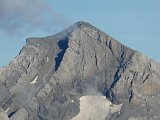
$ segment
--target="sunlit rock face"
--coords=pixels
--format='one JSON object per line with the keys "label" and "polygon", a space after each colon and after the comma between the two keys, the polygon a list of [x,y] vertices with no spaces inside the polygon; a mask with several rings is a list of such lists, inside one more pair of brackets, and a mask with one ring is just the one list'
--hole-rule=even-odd
{"label": "sunlit rock face", "polygon": [[83,22],[79,22],[58,34],[42,38],[28,38],[25,45],[20,52],[10,64],[0,69],[0,104],[3,111],[0,114],[8,115],[8,119],[15,120],[63,120],[131,120],[147,120],[145,119],[155,120],[160,119],[160,95],[159,97],[160,89],[160,65],[142,54],[123,45],[108,35],[88,23]]}

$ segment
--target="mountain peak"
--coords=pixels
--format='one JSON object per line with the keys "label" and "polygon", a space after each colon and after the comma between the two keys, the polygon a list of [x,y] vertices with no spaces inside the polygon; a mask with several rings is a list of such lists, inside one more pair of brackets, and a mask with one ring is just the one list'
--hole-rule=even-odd
{"label": "mountain peak", "polygon": [[31,37],[27,38],[26,42],[29,43],[36,43],[41,41],[46,38],[55,38],[62,39],[66,37],[67,37],[71,36],[69,35],[76,31],[77,32],[81,32],[79,31],[83,32],[88,35],[96,39],[97,39],[98,36],[102,35],[103,37],[107,36],[111,38],[110,36],[105,33],[89,23],[84,21],[80,21],[78,22],[77,22],[73,24],[61,32],[54,35],[49,36],[42,38]]}
{"label": "mountain peak", "polygon": [[[95,120],[103,120],[107,119],[118,120],[144,119],[148,118],[152,120],[152,118],[160,119],[160,111],[159,113],[160,104],[158,101],[160,98],[160,65],[151,60],[144,55],[121,44],[97,28],[86,22],[81,21],[74,24],[62,32],[58,33],[58,34],[42,38],[31,38],[27,39],[27,43],[23,48],[18,56],[7,66],[0,70],[0,106],[3,110],[0,114],[6,112],[12,120],[22,119],[27,120],[80,120],[84,117],[84,120],[90,119]],[[86,105],[88,109],[86,113]]]}
{"label": "mountain peak", "polygon": [[86,25],[90,23],[83,21],[77,21],[79,22],[74,23],[79,26],[80,25]]}
{"label": "mountain peak", "polygon": [[[81,30],[96,29],[94,30],[100,31],[99,29],[87,22],[83,21],[78,21],[80,22],[77,22],[72,25],[62,32],[62,33],[65,32],[73,32],[73,31],[78,29]],[[103,31],[101,31],[101,32],[102,32]]]}
{"label": "mountain peak", "polygon": [[87,22],[83,21],[78,21],[80,22],[76,22],[75,24],[72,24],[78,27],[82,26],[89,27],[93,28],[93,27],[97,29],[99,29],[95,27],[91,24]]}
{"label": "mountain peak", "polygon": [[100,30],[91,24],[87,22],[83,21],[78,21],[80,22],[76,22],[76,23],[72,25],[75,26],[77,27],[75,28],[80,28],[84,27],[93,29],[93,28],[98,30]]}

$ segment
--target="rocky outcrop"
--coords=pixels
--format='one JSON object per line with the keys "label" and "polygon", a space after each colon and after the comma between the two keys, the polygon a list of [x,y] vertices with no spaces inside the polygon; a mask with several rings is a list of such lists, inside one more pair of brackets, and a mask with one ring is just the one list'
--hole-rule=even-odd
{"label": "rocky outcrop", "polygon": [[15,113],[10,119],[11,120],[27,120],[28,118],[28,112],[23,108],[22,108],[17,111]]}
{"label": "rocky outcrop", "polygon": [[[62,32],[55,35],[42,38],[28,38],[26,44],[15,59],[7,66],[0,69],[0,104],[3,109],[6,110],[10,119],[39,120],[69,120],[79,118],[78,115],[84,114],[86,112],[81,111],[81,106],[83,109],[83,103],[89,99],[82,99],[86,96],[93,96],[99,100],[104,97],[111,104],[103,109],[108,111],[105,116],[103,113],[103,118],[107,120],[115,120],[150,119],[152,120],[160,118],[159,110],[160,104],[159,99],[160,101],[160,65],[142,54],[123,45],[108,35],[89,24],[84,22],[78,22]],[[97,108],[92,106],[92,110]],[[91,103],[95,101],[90,99]]]}

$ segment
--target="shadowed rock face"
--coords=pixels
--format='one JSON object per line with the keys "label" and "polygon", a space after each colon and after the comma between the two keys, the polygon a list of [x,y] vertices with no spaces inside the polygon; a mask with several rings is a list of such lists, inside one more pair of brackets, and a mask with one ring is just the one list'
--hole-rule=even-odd
{"label": "shadowed rock face", "polygon": [[[104,115],[99,117],[108,120],[159,120],[160,118],[160,71],[160,65],[142,54],[123,45],[109,36],[88,23],[82,22],[78,22],[62,32],[55,35],[42,38],[28,38],[26,44],[22,49],[17,57],[8,65],[6,67],[0,68],[0,106],[3,110],[3,112],[0,111],[0,115],[8,114],[9,119],[14,120],[70,120],[80,118],[84,118],[85,112],[81,111],[85,104],[89,101],[89,103],[95,103],[94,98],[92,102],[91,96],[96,98],[99,108],[89,105],[93,108],[88,110],[86,113],[94,113],[99,109],[99,111],[105,110],[108,112],[97,113],[96,117],[98,118],[98,115]],[[100,104],[101,98],[106,98],[106,102]],[[109,105],[103,106],[103,105],[109,102]]]}

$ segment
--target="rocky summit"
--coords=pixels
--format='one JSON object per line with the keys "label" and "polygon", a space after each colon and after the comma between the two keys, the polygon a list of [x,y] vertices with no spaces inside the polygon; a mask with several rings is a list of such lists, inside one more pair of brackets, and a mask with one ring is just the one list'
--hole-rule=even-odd
{"label": "rocky summit", "polygon": [[160,120],[160,64],[157,63],[139,52],[126,47],[110,36],[88,23],[82,22],[78,22],[58,34],[42,38],[28,38],[25,45],[15,59],[6,66],[0,69],[0,120]]}

